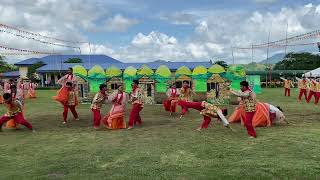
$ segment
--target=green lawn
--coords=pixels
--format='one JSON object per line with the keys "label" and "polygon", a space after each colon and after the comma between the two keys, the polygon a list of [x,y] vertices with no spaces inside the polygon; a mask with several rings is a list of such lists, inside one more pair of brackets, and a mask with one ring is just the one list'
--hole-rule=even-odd
{"label": "green lawn", "polygon": [[[111,131],[107,130],[95,131],[92,127],[92,115],[88,105],[81,105],[78,109],[80,116],[81,122],[71,121],[69,126],[62,125],[61,107],[50,99],[56,91],[38,90],[39,99],[28,100],[26,104],[27,112],[26,117],[33,125],[38,132],[34,133],[24,128],[20,130],[4,130],[0,134],[0,179],[122,179],[126,178],[135,179],[294,179],[320,179],[320,135],[319,106],[296,102],[297,90],[292,91],[292,97],[284,98],[282,89],[264,89],[263,94],[258,96],[259,100],[282,106],[288,119],[292,124],[257,129],[258,139],[249,139],[244,128],[237,124],[231,125],[237,132],[232,132],[222,126],[220,122],[213,121],[213,126],[200,133],[195,130],[201,122],[201,117],[198,112],[193,111],[180,121],[165,114],[161,105],[146,106],[142,113],[144,124],[140,129]],[[0,112],[5,113],[4,106],[0,106]],[[232,107],[228,107],[231,114]],[[108,105],[104,110],[110,109]]]}

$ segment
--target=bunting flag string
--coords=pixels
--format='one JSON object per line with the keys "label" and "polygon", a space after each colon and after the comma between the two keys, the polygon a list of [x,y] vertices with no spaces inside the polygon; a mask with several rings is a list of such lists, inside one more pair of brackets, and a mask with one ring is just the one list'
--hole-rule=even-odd
{"label": "bunting flag string", "polygon": [[[309,43],[293,44],[277,44],[269,45],[269,48],[282,48],[287,46],[288,47],[300,46],[304,46],[317,45],[318,48],[319,42],[311,42],[313,43]],[[264,49],[268,47],[262,46],[252,46],[250,47],[233,47],[234,49],[245,50],[260,49]]]}
{"label": "bunting flag string", "polygon": [[275,44],[284,44],[296,41],[307,40],[305,39],[319,38],[320,36],[320,30],[317,30],[303,34],[295,36],[285,39],[283,39],[267,43],[265,43],[253,45],[255,47],[262,47],[260,46],[267,47],[269,44],[269,46]]}
{"label": "bunting flag string", "polygon": [[17,51],[21,53],[22,52],[36,54],[42,54],[53,55],[57,55],[58,53],[47,52],[43,52],[30,50],[20,49],[8,47],[0,45],[0,49],[2,49],[12,51]]}
{"label": "bunting flag string", "polygon": [[275,48],[289,46],[297,46],[314,45],[318,43],[312,43],[294,44],[289,44],[296,41],[301,41],[309,39],[318,38],[320,37],[320,30],[316,30],[314,31],[300,35],[299,35],[285,39],[283,39],[267,43],[265,43],[253,45],[249,47],[234,47],[232,48],[246,50],[256,49],[269,48]]}
{"label": "bunting flag string", "polygon": [[80,49],[80,47],[73,46],[60,44],[56,43],[49,42],[37,39],[33,37],[29,37],[19,34],[14,33],[9,31],[3,30],[0,29],[0,32],[2,32],[10,34],[18,37],[25,38],[31,40],[32,40],[45,44],[53,45],[63,47],[71,48],[76,49]]}
{"label": "bunting flag string", "polygon": [[31,32],[19,29],[15,27],[9,26],[4,24],[0,24],[0,28],[8,29],[13,30],[19,33],[22,33],[34,36],[41,37],[47,39],[53,40],[66,43],[75,44],[84,44],[88,42],[77,41],[74,41],[66,40],[59,38],[51,37],[43,35],[42,35],[38,33]]}
{"label": "bunting flag string", "polygon": [[[4,52],[0,52],[0,56],[33,56],[37,54],[35,53],[16,53]],[[39,52],[38,55],[40,55]]]}

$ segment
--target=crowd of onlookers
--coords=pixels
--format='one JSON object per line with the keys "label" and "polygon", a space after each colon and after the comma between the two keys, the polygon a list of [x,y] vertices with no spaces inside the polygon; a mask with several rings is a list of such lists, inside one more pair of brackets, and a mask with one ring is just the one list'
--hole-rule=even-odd
{"label": "crowd of onlookers", "polygon": [[[269,80],[267,83],[265,81],[263,82],[261,82],[261,87],[266,87],[266,84],[267,84],[267,87],[270,88],[279,88],[284,86],[284,83],[281,79],[277,80],[279,79],[275,79],[270,82]],[[297,81],[295,81],[295,78],[291,78],[293,80],[292,82],[295,87],[297,87]]]}

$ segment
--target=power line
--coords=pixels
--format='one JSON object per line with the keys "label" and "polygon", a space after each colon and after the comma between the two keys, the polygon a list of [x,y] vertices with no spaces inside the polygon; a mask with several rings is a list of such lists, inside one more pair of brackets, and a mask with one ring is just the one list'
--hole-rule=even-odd
{"label": "power line", "polygon": [[84,44],[88,42],[76,41],[72,41],[59,38],[51,37],[32,32],[23,30],[15,27],[6,25],[4,24],[0,24],[0,28],[2,28],[14,30],[20,33],[23,33],[35,36],[38,36],[44,38],[53,40],[67,43],[78,44]]}
{"label": "power line", "polygon": [[[0,49],[2,49],[12,51],[17,51],[21,53],[21,54],[24,53],[40,54],[48,54],[53,55],[51,54],[56,54],[58,53],[46,52],[37,51],[29,50],[21,49],[8,47],[0,45]],[[3,52],[3,54],[6,53],[8,52]]]}

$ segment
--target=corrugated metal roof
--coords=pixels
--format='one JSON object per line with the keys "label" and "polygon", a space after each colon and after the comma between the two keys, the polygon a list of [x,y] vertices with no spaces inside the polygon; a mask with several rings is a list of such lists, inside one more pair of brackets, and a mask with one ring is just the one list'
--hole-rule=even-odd
{"label": "corrugated metal roof", "polygon": [[58,62],[55,64],[50,64],[43,66],[36,70],[39,72],[50,72],[65,71],[70,67],[72,67],[76,65],[81,65],[88,70],[92,68],[95,65],[99,65],[104,69],[106,69],[111,66],[115,66],[122,70],[126,69],[127,67],[132,66],[136,68],[137,69],[141,68],[142,65],[146,65],[150,67],[151,69],[155,70],[161,65],[166,65],[169,69],[173,70],[177,70],[178,68],[182,66],[186,66],[191,69],[193,69],[197,66],[201,65],[206,67],[207,68],[211,67],[213,65],[209,62],[160,62],[140,63],[89,63],[81,63],[77,64],[63,63],[58,63]]}
{"label": "corrugated metal roof", "polygon": [[106,63],[121,63],[121,62],[111,57],[104,55],[51,55],[40,58],[33,58],[27,59],[23,61],[14,64],[18,66],[25,65],[31,65],[41,61],[45,64],[49,65],[64,62],[68,60],[70,58],[79,58],[81,59],[83,63],[91,63],[95,64]]}

